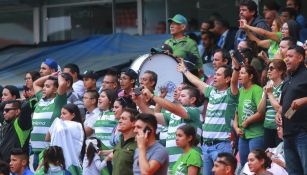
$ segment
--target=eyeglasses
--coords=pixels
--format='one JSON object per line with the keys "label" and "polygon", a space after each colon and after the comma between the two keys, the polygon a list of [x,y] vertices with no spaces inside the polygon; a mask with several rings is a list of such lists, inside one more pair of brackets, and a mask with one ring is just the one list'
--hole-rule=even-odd
{"label": "eyeglasses", "polygon": [[268,69],[270,71],[272,71],[276,69],[272,66],[269,66]]}
{"label": "eyeglasses", "polygon": [[104,84],[110,84],[115,82],[106,81],[101,82]]}
{"label": "eyeglasses", "polygon": [[4,108],[3,111],[7,113],[11,110],[16,110],[18,108]]}
{"label": "eyeglasses", "polygon": [[95,98],[87,97],[83,97],[84,100],[90,99],[94,99]]}
{"label": "eyeglasses", "polygon": [[283,27],[279,29],[281,30],[280,31],[290,30],[287,28]]}

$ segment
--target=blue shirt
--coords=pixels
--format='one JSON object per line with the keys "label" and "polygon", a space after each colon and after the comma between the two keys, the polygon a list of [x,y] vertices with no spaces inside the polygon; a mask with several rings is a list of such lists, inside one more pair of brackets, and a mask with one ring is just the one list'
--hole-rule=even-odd
{"label": "blue shirt", "polygon": [[[22,175],[34,175],[34,173],[28,168],[26,168],[23,173]],[[19,175],[16,173],[12,173],[12,175]]]}

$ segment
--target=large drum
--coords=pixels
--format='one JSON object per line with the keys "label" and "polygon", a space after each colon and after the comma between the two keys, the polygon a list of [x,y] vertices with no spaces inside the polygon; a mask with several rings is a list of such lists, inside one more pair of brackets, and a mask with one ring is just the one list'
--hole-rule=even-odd
{"label": "large drum", "polygon": [[159,89],[162,87],[167,87],[168,91],[168,93],[166,97],[166,99],[173,101],[173,95],[176,88],[179,84],[183,82],[183,77],[182,73],[176,71],[177,62],[176,59],[168,55],[164,54],[155,54],[153,55],[149,54],[145,54],[136,59],[131,65],[130,68],[137,72],[140,78],[143,75],[146,70],[150,70],[155,72],[158,76],[158,81],[156,87],[156,91],[155,89],[156,94],[159,94]]}

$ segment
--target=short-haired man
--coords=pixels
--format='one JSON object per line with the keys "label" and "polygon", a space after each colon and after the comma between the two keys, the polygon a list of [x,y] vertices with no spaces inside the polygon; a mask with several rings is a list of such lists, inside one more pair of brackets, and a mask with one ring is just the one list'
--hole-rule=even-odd
{"label": "short-haired man", "polygon": [[173,37],[165,41],[165,44],[169,45],[172,49],[173,51],[173,55],[179,57],[186,58],[189,52],[196,56],[198,58],[197,63],[197,68],[202,69],[202,65],[203,63],[199,55],[198,50],[197,43],[193,40],[184,34],[184,33],[187,28],[188,22],[186,18],[182,15],[180,14],[176,14],[173,18],[169,18],[168,21],[170,24],[170,32],[172,36]]}
{"label": "short-haired man", "polygon": [[83,98],[83,102],[87,112],[86,113],[85,117],[84,126],[85,134],[87,138],[93,137],[95,136],[94,129],[94,125],[100,113],[100,111],[98,107],[97,107],[99,95],[97,91],[95,90],[89,90],[85,92]]}
{"label": "short-haired man", "polygon": [[[271,31],[270,27],[269,27],[263,19],[258,16],[258,8],[256,3],[252,0],[242,0],[240,3],[240,19],[242,19],[246,20],[248,25],[264,29],[265,30]],[[237,46],[242,40],[246,40],[247,36],[245,31],[244,30],[240,28],[237,32],[235,37],[234,46],[235,44],[234,48],[237,48]],[[260,39],[264,39],[264,38],[258,35],[255,36]]]}
{"label": "short-haired man", "polygon": [[5,102],[5,105],[3,110],[4,120],[5,121],[1,127],[0,125],[0,160],[5,160],[8,164],[10,160],[10,153],[13,148],[22,148],[25,150],[29,150],[29,138],[32,126],[31,119],[31,115],[32,111],[28,102],[23,103],[21,108],[21,105],[19,101],[13,100],[14,101],[9,101]]}
{"label": "short-haired man", "polygon": [[12,175],[32,175],[34,174],[28,167],[29,158],[28,153],[23,150],[20,148],[16,148],[11,151],[10,162],[10,169],[12,173]]}
{"label": "short-haired man", "polygon": [[225,152],[223,153],[219,153],[212,169],[213,174],[216,175],[235,175],[235,173],[237,165],[237,159],[230,153]]}
{"label": "short-haired man", "polygon": [[151,91],[152,92],[154,92],[157,82],[158,78],[158,76],[155,72],[148,70],[146,70],[142,76],[140,78],[140,84],[144,87],[145,87]]}
{"label": "short-haired man", "polygon": [[72,86],[73,90],[77,93],[82,97],[83,96],[85,91],[84,86],[84,82],[83,84],[82,78],[80,74],[80,71],[79,66],[73,63],[68,63],[70,64],[65,65],[63,71],[64,73],[68,73],[72,76],[73,80],[73,82]]}
{"label": "short-haired man", "polygon": [[230,136],[232,128],[231,124],[231,120],[233,120],[237,102],[238,102],[238,86],[239,64],[233,60],[232,63],[234,71],[231,71],[230,67],[224,65],[219,68],[216,72],[214,77],[214,81],[212,86],[205,83],[199,79],[187,70],[182,61],[178,65],[177,70],[183,73],[188,79],[188,80],[198,88],[198,90],[204,93],[205,97],[209,99],[204,123],[202,127],[203,146],[202,147],[204,168],[203,169],[203,174],[208,175],[212,174],[211,170],[214,162],[218,153],[223,152],[232,152],[232,149],[230,141]]}
{"label": "short-haired man", "polygon": [[297,43],[296,42],[292,37],[286,37],[282,39],[279,45],[279,51],[275,54],[274,59],[283,59],[283,61],[286,57],[286,54],[288,50],[288,48],[293,46]]}
{"label": "short-haired man", "polygon": [[77,93],[76,93],[72,87],[73,83],[73,79],[71,75],[68,73],[62,73],[63,78],[67,81],[67,104],[71,104],[70,103],[77,105],[79,109],[82,119],[86,118],[85,117],[85,109],[83,101],[81,96]]}
{"label": "short-haired man", "polygon": [[119,82],[117,72],[112,70],[109,70],[105,75],[102,82],[102,86],[101,90],[103,89],[118,90],[119,88]]}
{"label": "short-haired man", "polygon": [[287,68],[288,75],[284,81],[284,85],[282,89],[281,102],[281,107],[278,112],[276,116],[276,121],[279,126],[282,125],[283,127],[283,131],[284,149],[286,165],[287,172],[290,174],[307,174],[307,161],[306,157],[307,153],[307,120],[306,116],[307,110],[307,90],[306,92],[307,84],[306,78],[307,76],[307,70],[304,65],[305,53],[303,48],[299,46],[293,46],[288,49],[287,54],[285,60]]}
{"label": "short-haired man", "polygon": [[135,150],[134,156],[133,171],[134,175],[146,174],[161,175],[167,175],[168,163],[168,154],[166,150],[160,143],[155,140],[155,135],[157,127],[157,121],[155,117],[151,114],[142,113],[137,116],[137,119],[134,126],[135,126],[134,131],[136,135],[137,147],[136,152]]}
{"label": "short-haired man", "polygon": [[287,0],[286,3],[287,8],[293,8],[295,11],[297,15],[296,14],[296,19],[295,19],[298,24],[299,24],[301,28],[305,28],[306,26],[306,21],[303,15],[301,14],[300,13],[301,8],[302,4],[302,1],[300,0]]}
{"label": "short-haired man", "polygon": [[67,103],[67,97],[66,93],[67,89],[67,82],[61,74],[54,73],[52,76],[47,75],[36,80],[33,85],[34,90],[38,101],[34,111],[32,121],[33,129],[31,133],[31,141],[32,149],[34,153],[33,167],[36,169],[38,165],[38,155],[44,148],[48,147],[49,143],[45,139],[46,134],[52,123],[56,117],[60,117],[61,108]]}
{"label": "short-haired man", "polygon": [[58,71],[58,65],[55,60],[51,59],[52,58],[47,58],[46,60],[41,63],[40,70],[39,72],[41,77],[52,74],[53,73]]}
{"label": "short-haired man", "polygon": [[226,19],[220,18],[216,18],[214,21],[214,27],[211,31],[218,35],[219,37],[217,44],[218,47],[224,49],[228,51],[232,49],[234,49],[234,41],[233,43],[236,33],[237,30],[233,28],[230,28],[230,24],[229,23]]}
{"label": "short-haired man", "polygon": [[137,116],[139,112],[135,109],[128,108],[124,108],[119,120],[118,129],[119,132],[121,132],[120,140],[113,150],[113,168],[112,175],[120,175],[124,173],[126,175],[133,175],[133,163],[134,157],[133,159],[134,152],[137,147],[137,145],[135,141],[134,124]]}
{"label": "short-haired man", "polygon": [[99,78],[97,73],[91,70],[88,70],[84,72],[83,76],[83,80],[85,91],[90,90],[97,90],[96,83],[98,79]]}

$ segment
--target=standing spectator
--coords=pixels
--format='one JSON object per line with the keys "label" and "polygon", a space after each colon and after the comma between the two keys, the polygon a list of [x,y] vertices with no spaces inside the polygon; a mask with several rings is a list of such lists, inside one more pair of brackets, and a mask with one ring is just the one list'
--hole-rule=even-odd
{"label": "standing spectator", "polygon": [[10,163],[10,169],[12,173],[12,175],[33,175],[33,173],[28,167],[29,158],[28,153],[23,150],[19,148],[18,148],[11,150]]}
{"label": "standing spectator", "polygon": [[279,138],[277,134],[277,126],[275,122],[275,118],[276,114],[280,107],[280,102],[281,90],[283,85],[283,81],[286,75],[286,65],[284,61],[282,60],[278,60],[274,59],[269,65],[268,70],[268,76],[270,80],[264,88],[264,93],[260,102],[258,109],[261,113],[265,114],[264,127],[264,149],[271,148],[273,148],[277,146],[281,140]]}
{"label": "standing spectator", "polygon": [[105,89],[115,90],[118,91],[119,89],[119,85],[118,74],[116,70],[114,70],[110,69],[105,75],[103,78],[102,85],[101,89],[98,91],[101,92],[101,90]]}
{"label": "standing spectator", "polygon": [[278,17],[278,13],[274,11],[269,11],[265,14],[264,19],[265,21],[269,27],[271,27],[275,18]]}
{"label": "standing spectator", "polygon": [[8,164],[10,161],[10,154],[12,149],[17,148],[21,148],[25,150],[26,152],[29,151],[29,140],[30,132],[32,127],[31,118],[31,114],[32,110],[27,102],[23,103],[21,107],[21,102],[14,100],[10,100],[12,101],[6,101],[5,104],[3,111],[4,117],[4,121],[5,121],[1,127],[0,125],[0,160],[5,160]]}
{"label": "standing spectator", "polygon": [[285,80],[284,85],[282,89],[281,104],[282,107],[279,110],[276,119],[277,124],[283,126],[283,133],[286,167],[288,174],[307,174],[307,161],[306,157],[307,153],[307,121],[306,117],[307,109],[307,90],[306,92],[307,84],[306,80],[307,72],[306,68],[304,65],[305,53],[303,48],[299,46],[293,46],[288,49],[285,61],[286,62],[288,75]]}
{"label": "standing spectator", "polygon": [[33,87],[33,82],[37,80],[40,76],[39,72],[35,71],[30,71],[26,73],[25,78],[25,83],[23,92],[23,96],[27,99],[28,99],[31,101],[32,96],[33,98],[35,97],[35,93]]}
{"label": "standing spectator", "polygon": [[203,82],[195,76],[188,71],[184,71],[186,70],[185,66],[181,63],[178,63],[177,70],[181,72],[197,87],[199,91],[203,92],[208,99],[208,106],[204,123],[202,126],[203,131],[202,135],[203,139],[202,153],[203,151],[203,161],[204,165],[203,172],[204,175],[208,175],[212,174],[211,169],[212,171],[213,164],[217,157],[217,154],[221,152],[231,152],[230,134],[231,130],[231,120],[233,120],[234,116],[233,114],[235,111],[238,99],[238,87],[237,85],[239,69],[239,65],[233,60],[233,67],[234,71],[232,72],[230,68],[224,65],[217,69],[214,79],[213,85],[209,85]]}
{"label": "standing spectator", "polygon": [[202,161],[201,154],[197,149],[198,148],[195,148],[199,142],[197,139],[196,135],[196,131],[193,126],[187,125],[182,125],[177,129],[176,134],[176,145],[181,148],[182,148],[184,153],[180,157],[176,162],[173,167],[172,173],[173,175],[182,174],[190,174],[197,175],[201,174]]}
{"label": "standing spectator", "polygon": [[170,32],[172,36],[172,38],[168,39],[163,43],[168,45],[172,48],[173,52],[173,55],[179,57],[186,58],[188,53],[190,52],[191,53],[197,57],[197,65],[196,63],[197,68],[202,69],[202,60],[201,60],[198,52],[197,43],[193,40],[184,34],[184,33],[187,28],[188,21],[187,20],[184,16],[180,14],[176,14],[173,18],[169,18],[168,21],[170,24]]}
{"label": "standing spectator", "polygon": [[141,77],[140,80],[140,85],[147,88],[148,89],[152,92],[154,92],[157,82],[158,78],[158,76],[155,72],[148,70],[147,69]]}
{"label": "standing spectator", "polygon": [[9,164],[1,160],[0,161],[0,175],[10,175],[10,168]]}
{"label": "standing spectator", "polygon": [[78,66],[79,65],[73,64],[75,63],[72,63],[65,65],[63,71],[64,73],[68,73],[72,76],[73,80],[73,82],[72,87],[74,91],[78,94],[79,94],[79,96],[83,97],[85,91],[84,86],[82,79],[82,76],[80,74],[80,70]]}
{"label": "standing spectator", "polygon": [[296,16],[296,12],[295,9],[291,8],[282,8],[281,11],[280,17],[283,23],[287,22],[289,20],[295,20]]}
{"label": "standing spectator", "polygon": [[[257,4],[252,0],[242,0],[240,3],[240,19],[243,19],[247,21],[247,25],[248,24],[252,26],[257,27],[270,31],[270,29],[266,22],[258,16],[258,11]],[[236,48],[240,41],[245,40],[246,40],[246,34],[244,30],[240,28],[237,32],[236,34],[234,43],[235,47]],[[257,35],[256,35],[259,39],[263,39],[264,38]]]}
{"label": "standing spectator", "polygon": [[5,105],[5,101],[15,100],[20,98],[20,94],[18,88],[16,86],[10,85],[6,85],[3,89],[1,95],[2,95],[1,97],[1,101],[2,103],[0,105],[0,123],[2,124],[4,120],[3,115],[3,109]]}
{"label": "standing spectator", "polygon": [[118,130],[123,134],[121,134],[119,143],[115,146],[113,153],[113,161],[112,159],[113,166],[113,170],[112,175],[121,175],[124,171],[126,175],[133,175],[133,157],[135,150],[137,147],[135,140],[134,125],[136,120],[136,116],[137,116],[139,112],[135,109],[125,108],[120,116]]}
{"label": "standing spectator", "polygon": [[56,61],[50,58],[48,58],[46,59],[41,64],[40,70],[39,72],[41,77],[43,77],[49,75],[58,71],[58,64],[55,62]]}
{"label": "standing spectator", "polygon": [[235,173],[237,166],[237,159],[230,153],[219,153],[215,162],[214,163],[214,167],[212,169],[213,174],[216,175],[235,175]]}
{"label": "standing spectator", "polygon": [[83,80],[85,91],[90,90],[97,90],[97,86],[96,83],[98,79],[99,78],[97,73],[91,70],[88,70],[84,72],[83,76]]}
{"label": "standing spectator", "polygon": [[262,88],[258,85],[259,83],[258,77],[257,73],[253,67],[249,66],[245,66],[241,68],[239,75],[239,82],[242,87],[239,90],[239,100],[237,112],[235,115],[234,128],[239,138],[238,148],[239,148],[240,161],[242,166],[246,163],[249,152],[254,149],[263,148],[263,115],[257,112],[258,105],[261,99],[261,96],[263,92]]}
{"label": "standing spectator", "polygon": [[[51,146],[58,146],[62,148],[64,154],[65,164],[67,168],[72,174],[81,175],[82,171],[79,159],[82,158],[81,154],[82,149],[84,152],[84,142],[85,140],[83,124],[80,112],[76,104],[65,104],[61,110],[61,114],[60,118],[56,118],[53,122],[49,129],[49,131],[46,136],[46,140],[49,141]],[[62,141],[65,140],[65,142]]]}
{"label": "standing spectator", "polygon": [[134,131],[136,135],[137,147],[136,152],[135,150],[134,156],[133,171],[134,175],[148,174],[157,175],[167,175],[168,163],[168,154],[166,150],[160,143],[155,140],[155,135],[157,127],[157,122],[156,117],[150,114],[142,113],[137,116],[137,119],[135,123],[135,127]]}
{"label": "standing spectator", "polygon": [[123,96],[127,97],[131,97],[131,95],[132,91],[135,86],[138,76],[138,75],[134,70],[130,69],[126,70],[128,71],[124,71],[122,72],[119,80],[121,89],[122,89],[118,94],[119,97],[123,97]]}
{"label": "standing spectator", "polygon": [[84,127],[85,133],[87,138],[96,136],[95,135],[94,130],[94,125],[99,115],[100,111],[98,107],[97,107],[99,95],[97,91],[95,90],[89,90],[85,92],[83,98],[84,105],[87,111],[85,116]]}
{"label": "standing spectator", "polygon": [[214,33],[209,31],[207,32],[203,32],[201,35],[201,39],[203,46],[204,50],[201,52],[200,52],[202,63],[211,63],[213,60],[213,55],[215,51],[216,50],[218,49],[216,41],[216,37]]}
{"label": "standing spectator", "polygon": [[67,103],[67,94],[66,96],[67,83],[60,73],[57,77],[53,77],[58,74],[53,72],[53,76],[45,75],[47,76],[42,77],[35,81],[33,85],[36,96],[38,101],[33,114],[32,121],[33,129],[31,133],[31,143],[33,154],[34,152],[33,168],[36,169],[38,165],[38,156],[42,150],[49,146],[49,143],[45,141],[45,137],[51,125],[55,118],[59,117],[61,112],[61,108]]}
{"label": "standing spectator", "polygon": [[286,37],[282,39],[279,45],[279,49],[277,53],[275,54],[274,59],[279,59],[284,60],[286,58],[286,54],[289,48],[295,45],[296,45],[296,40],[295,40],[291,37]]}
{"label": "standing spectator", "polygon": [[301,5],[301,0],[287,0],[286,3],[287,8],[293,8],[296,12],[297,16],[296,14],[296,19],[295,19],[298,24],[299,24],[301,28],[305,28],[306,26],[306,21],[303,15],[301,13],[300,15]]}

